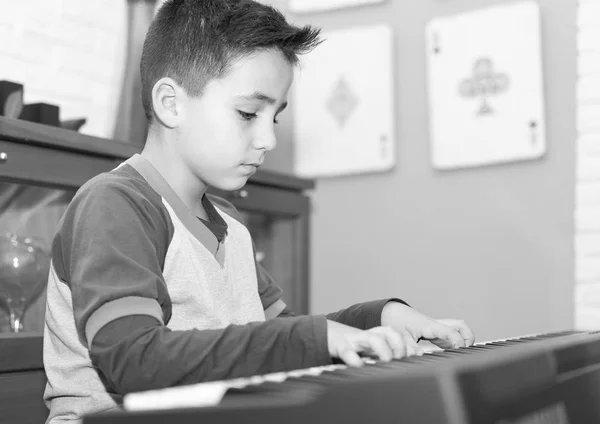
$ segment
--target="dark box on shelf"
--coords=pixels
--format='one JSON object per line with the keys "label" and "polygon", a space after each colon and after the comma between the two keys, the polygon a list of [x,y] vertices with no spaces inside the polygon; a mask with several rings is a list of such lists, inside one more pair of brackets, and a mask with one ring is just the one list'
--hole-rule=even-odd
{"label": "dark box on shelf", "polygon": [[0,81],[0,115],[15,119],[20,116],[23,106],[23,91],[24,93],[23,85],[10,81]]}
{"label": "dark box on shelf", "polygon": [[43,103],[24,104],[23,110],[19,119],[59,127],[60,126],[59,113],[59,106]]}

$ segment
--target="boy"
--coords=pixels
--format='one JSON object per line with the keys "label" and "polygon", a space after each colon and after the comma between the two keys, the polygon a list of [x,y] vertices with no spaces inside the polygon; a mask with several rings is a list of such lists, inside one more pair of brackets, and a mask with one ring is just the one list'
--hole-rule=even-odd
{"label": "boy", "polygon": [[209,185],[228,191],[241,188],[275,146],[274,125],[285,105],[298,55],[319,44],[317,29],[292,27],[278,11],[250,0],[170,0],[161,7],[146,36],[141,63],[144,108],[150,124],[145,149],[114,170],[90,180],[77,193],[61,221],[53,242],[44,339],[44,360],[48,382],[44,397],[51,411],[48,422],[79,421],[82,415],[117,408],[124,394],[135,391],[260,374],[328,364],[333,356],[351,365],[360,366],[359,352],[375,355],[383,361],[421,352],[415,341],[423,337],[443,347],[473,344],[473,334],[462,321],[436,321],[415,311],[396,298],[357,305],[327,316],[294,316],[280,299],[281,291],[254,258],[252,241],[235,208],[224,200],[204,194]]}

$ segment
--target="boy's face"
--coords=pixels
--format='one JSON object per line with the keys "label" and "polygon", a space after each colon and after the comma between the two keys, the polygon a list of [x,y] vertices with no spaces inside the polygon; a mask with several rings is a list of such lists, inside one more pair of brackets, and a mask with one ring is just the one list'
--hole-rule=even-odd
{"label": "boy's face", "polygon": [[206,185],[225,190],[234,190],[243,186],[264,160],[267,152],[273,149],[276,144],[274,129],[278,114],[284,109],[287,103],[287,95],[293,79],[293,68],[279,51],[266,50],[256,52],[250,56],[240,59],[225,76],[208,82],[201,96],[194,98],[188,96],[185,100],[185,117],[178,129],[178,153],[191,172]]}

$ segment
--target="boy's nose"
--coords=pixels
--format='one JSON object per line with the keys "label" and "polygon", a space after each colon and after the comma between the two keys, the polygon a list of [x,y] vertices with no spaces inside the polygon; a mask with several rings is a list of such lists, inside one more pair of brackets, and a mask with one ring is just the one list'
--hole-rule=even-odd
{"label": "boy's nose", "polygon": [[267,151],[273,150],[276,146],[277,142],[276,137],[274,131],[271,129],[256,135],[254,142],[255,149],[263,149]]}

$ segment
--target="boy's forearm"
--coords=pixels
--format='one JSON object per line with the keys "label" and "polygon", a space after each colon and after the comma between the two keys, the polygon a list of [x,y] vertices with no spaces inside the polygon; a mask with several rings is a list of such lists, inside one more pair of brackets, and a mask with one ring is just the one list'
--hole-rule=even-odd
{"label": "boy's forearm", "polygon": [[396,301],[405,304],[407,303],[397,298],[377,300],[353,305],[345,309],[325,315],[327,319],[357,328],[365,330],[371,328],[381,326],[381,314],[385,305],[391,301]]}
{"label": "boy's forearm", "polygon": [[[231,325],[224,329],[206,330],[172,331],[164,326],[156,324],[143,327],[128,332],[128,336],[115,343],[110,335],[123,330],[128,326],[118,320],[109,324],[98,333],[92,345],[91,356],[94,363],[102,372],[114,392],[123,395],[130,392],[210,381],[220,380],[322,365],[331,363],[327,345],[327,327],[325,318],[313,316],[272,320],[244,325]],[[127,317],[139,319],[143,317]]]}

